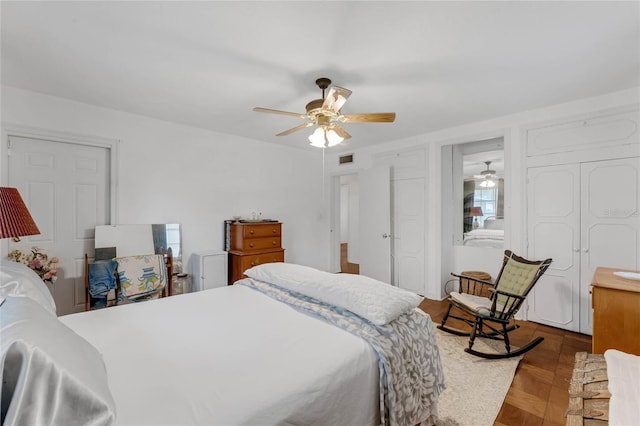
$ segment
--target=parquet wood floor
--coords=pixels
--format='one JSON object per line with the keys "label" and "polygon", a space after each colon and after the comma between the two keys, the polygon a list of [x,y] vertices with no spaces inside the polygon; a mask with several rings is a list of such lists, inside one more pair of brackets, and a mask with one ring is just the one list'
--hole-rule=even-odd
{"label": "parquet wood floor", "polygon": [[[542,336],[546,339],[535,348],[525,354],[519,365],[502,407],[494,424],[498,426],[531,426],[542,425],[553,426],[565,425],[566,421],[564,414],[569,402],[568,389],[573,369],[575,353],[583,351],[591,352],[591,336],[567,331],[527,321],[518,321],[521,327],[509,335],[514,346],[522,345],[532,340],[534,336]],[[430,315],[434,322],[439,324],[447,309],[448,302],[425,299],[419,307]],[[450,326],[463,329],[462,325],[447,321]]]}

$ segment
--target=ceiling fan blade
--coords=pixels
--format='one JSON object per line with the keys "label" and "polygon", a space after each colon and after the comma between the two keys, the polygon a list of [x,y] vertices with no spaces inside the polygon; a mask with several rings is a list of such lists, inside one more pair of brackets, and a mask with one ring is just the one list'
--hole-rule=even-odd
{"label": "ceiling fan blade", "polygon": [[295,117],[300,118],[307,118],[306,114],[303,114],[291,112],[272,109],[258,107],[254,107],[253,110],[257,112],[260,112],[277,114]]}
{"label": "ceiling fan blade", "polygon": [[303,129],[311,126],[315,123],[311,122],[307,122],[293,128],[289,129],[277,134],[276,136],[284,136]]}
{"label": "ceiling fan blade", "polygon": [[365,122],[371,123],[376,122],[394,122],[396,114],[394,113],[366,113],[364,114],[345,114],[338,117],[339,121],[344,123]]}
{"label": "ceiling fan blade", "polygon": [[332,131],[333,130],[340,136],[345,140],[351,138],[351,136],[345,129],[340,126],[336,124],[333,124],[331,127]]}
{"label": "ceiling fan blade", "polygon": [[329,109],[337,113],[342,107],[346,101],[349,96],[351,95],[352,91],[338,86],[332,86],[329,91],[323,103],[322,108],[325,109]]}

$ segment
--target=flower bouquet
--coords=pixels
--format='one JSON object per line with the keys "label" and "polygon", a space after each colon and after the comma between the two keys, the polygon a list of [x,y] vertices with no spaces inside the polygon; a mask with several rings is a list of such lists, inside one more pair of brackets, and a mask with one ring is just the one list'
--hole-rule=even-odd
{"label": "flower bouquet", "polygon": [[8,254],[8,258],[16,262],[21,263],[27,266],[38,274],[42,280],[54,283],[57,279],[57,271],[59,260],[57,257],[50,258],[37,247],[32,247],[31,252],[25,253],[19,250],[14,250]]}

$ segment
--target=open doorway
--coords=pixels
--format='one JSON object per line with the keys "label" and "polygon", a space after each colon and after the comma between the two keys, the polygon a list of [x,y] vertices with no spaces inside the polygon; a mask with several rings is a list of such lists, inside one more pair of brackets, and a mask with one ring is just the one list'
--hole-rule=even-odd
{"label": "open doorway", "polygon": [[[372,166],[366,169],[360,169],[355,173],[334,176],[332,183],[332,270],[339,271],[358,265],[358,273],[424,295],[426,288],[426,189],[426,150],[414,150],[388,153],[375,157]],[[340,257],[348,261],[340,263]]]}
{"label": "open doorway", "polygon": [[339,208],[340,220],[340,272],[345,273],[359,274],[359,268],[358,257],[359,253],[358,234],[359,198],[358,174],[350,174],[348,175],[339,176],[340,192]]}

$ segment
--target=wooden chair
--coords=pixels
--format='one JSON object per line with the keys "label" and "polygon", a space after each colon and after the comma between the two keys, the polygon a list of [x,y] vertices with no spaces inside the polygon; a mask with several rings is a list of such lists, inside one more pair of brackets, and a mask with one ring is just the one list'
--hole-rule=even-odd
{"label": "wooden chair", "polygon": [[[143,276],[133,278],[136,282],[134,286],[131,286],[132,279],[123,271],[119,272],[117,266],[114,268],[113,279],[114,296],[113,300],[106,299],[106,306],[110,306],[110,300],[113,305],[151,299],[149,298],[163,297],[167,295],[172,296],[172,285],[173,263],[172,249],[169,248],[166,254],[139,256],[132,256],[124,258],[117,258],[113,261],[120,262],[127,262],[127,264],[132,264],[139,261],[145,261],[156,262],[145,266],[154,266],[155,269],[146,271],[147,278],[145,286],[139,286],[139,280]],[[96,265],[96,262],[89,262],[88,254],[85,254],[85,265],[84,269],[85,279],[85,310],[90,310],[92,307],[92,298],[90,288],[90,264]],[[146,265],[137,265],[141,267]]]}
{"label": "wooden chair", "polygon": [[[469,345],[464,351],[477,356],[490,359],[511,357],[520,355],[532,349],[545,339],[539,336],[527,344],[513,351],[510,346],[508,333],[520,327],[515,322],[514,317],[524,301],[529,292],[551,264],[552,258],[541,261],[531,261],[513,254],[510,250],[505,250],[502,267],[495,283],[468,276],[451,274],[459,279],[460,284],[458,292],[452,292],[448,298],[449,307],[441,323],[438,328],[449,333],[465,336],[470,336]],[[473,349],[474,342],[476,337],[482,337],[504,341],[506,352],[497,354],[478,351]],[[468,332],[448,327],[446,323],[451,318],[461,321],[472,329]],[[454,307],[462,311],[464,315],[460,316],[452,315],[451,312]]]}

